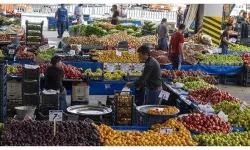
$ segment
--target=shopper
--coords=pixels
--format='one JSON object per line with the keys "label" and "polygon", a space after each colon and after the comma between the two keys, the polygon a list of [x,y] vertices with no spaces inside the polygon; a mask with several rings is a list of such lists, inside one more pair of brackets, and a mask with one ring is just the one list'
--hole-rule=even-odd
{"label": "shopper", "polygon": [[180,24],[183,24],[183,13],[180,6],[179,8],[178,6],[177,15],[177,26],[176,24],[177,28],[178,28]]}
{"label": "shopper", "polygon": [[82,8],[83,4],[77,4],[79,5],[75,6],[74,13],[74,15],[78,22],[78,24],[82,24],[83,20],[82,21],[83,17],[82,19],[83,15],[82,17],[83,13],[83,9]]}
{"label": "shopper", "polygon": [[183,60],[185,59],[183,54],[183,50],[184,36],[185,26],[184,24],[180,24],[178,28],[178,31],[174,33],[171,37],[169,48],[170,50],[170,55],[172,63],[172,70],[180,70],[181,66],[182,58]]}
{"label": "shopper", "polygon": [[186,9],[184,11],[184,17],[183,22],[184,24],[189,10],[190,5],[186,5]]}
{"label": "shopper", "polygon": [[61,38],[63,37],[63,33],[64,33],[66,26],[67,21],[68,23],[68,14],[67,9],[66,9],[64,4],[61,4],[61,7],[57,9],[55,16],[57,23],[58,37],[56,38]]}
{"label": "shopper", "polygon": [[162,88],[161,74],[159,73],[161,72],[160,65],[157,60],[150,56],[150,49],[148,46],[144,45],[138,49],[138,50],[140,57],[144,62],[145,60],[145,65],[142,76],[137,79],[136,81],[127,83],[126,87],[131,88],[129,87],[135,86],[137,90],[138,89],[139,89],[145,85],[145,90],[144,105],[157,105],[159,102],[158,97],[160,92]]}
{"label": "shopper", "polygon": [[243,16],[241,20],[241,39],[247,39],[248,37],[248,30],[249,22],[247,16],[247,12],[243,12]]}
{"label": "shopper", "polygon": [[227,40],[229,40],[229,32],[231,29],[232,28],[232,24],[231,23],[227,23],[226,28],[223,32],[221,36],[221,39],[220,48],[222,48],[222,54],[227,54],[228,50],[228,45],[231,43]]}
{"label": "shopper", "polygon": [[167,25],[167,19],[165,18],[163,18],[160,25],[157,27],[156,31],[156,35],[158,38],[158,49],[161,50],[168,50],[168,46],[169,32]]}
{"label": "shopper", "polygon": [[48,90],[54,90],[59,92],[60,93],[59,100],[59,109],[64,111],[65,113],[67,108],[66,97],[66,90],[63,86],[62,81],[64,77],[64,72],[61,68],[62,64],[61,59],[59,56],[53,56],[51,60],[52,66],[48,67],[45,73],[45,89]]}
{"label": "shopper", "polygon": [[116,25],[118,24],[119,10],[118,12],[117,5],[113,5],[111,9],[111,10],[113,13],[112,17],[111,24]]}

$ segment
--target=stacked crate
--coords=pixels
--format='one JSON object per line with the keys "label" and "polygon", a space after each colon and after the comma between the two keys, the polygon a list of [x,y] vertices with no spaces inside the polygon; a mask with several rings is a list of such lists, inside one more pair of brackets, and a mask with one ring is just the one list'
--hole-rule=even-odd
{"label": "stacked crate", "polygon": [[241,81],[244,86],[249,87],[250,87],[250,68],[246,66],[245,67],[241,77]]}
{"label": "stacked crate", "polygon": [[3,60],[0,60],[0,122],[2,123],[6,121],[7,117],[7,62]]}
{"label": "stacked crate", "polygon": [[31,67],[29,66],[24,66],[23,71],[22,91],[22,105],[27,106],[35,106],[38,108],[40,104],[40,67],[38,66],[34,67],[36,66]]}
{"label": "stacked crate", "polygon": [[134,104],[133,106],[134,101],[134,97],[131,94],[131,92],[128,92],[124,95],[123,95],[116,93],[114,99],[114,105],[115,121],[115,125],[119,125],[121,126],[125,125],[126,126],[128,125],[132,125],[132,120],[133,112]]}

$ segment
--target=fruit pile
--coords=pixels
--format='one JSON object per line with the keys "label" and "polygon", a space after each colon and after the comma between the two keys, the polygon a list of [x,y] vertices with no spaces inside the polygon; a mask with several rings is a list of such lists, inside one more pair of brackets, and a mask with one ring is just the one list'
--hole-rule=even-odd
{"label": "fruit pile", "polygon": [[217,88],[213,87],[215,88],[205,88],[193,91],[190,91],[187,98],[188,99],[196,103],[205,105],[206,104],[209,102],[211,102],[211,104],[215,104],[219,103],[223,101],[238,101],[240,100],[233,96],[232,96],[227,92],[223,92]]}
{"label": "fruit pile", "polygon": [[168,115],[177,114],[179,111],[176,107],[172,106],[167,107],[162,109],[149,109],[147,113],[149,114],[156,115]]}
{"label": "fruit pile", "polygon": [[229,44],[228,50],[229,48],[229,50],[238,51],[250,51],[250,47],[244,46],[245,45],[235,44]]}
{"label": "fruit pile", "polygon": [[243,60],[245,65],[248,67],[250,66],[250,54],[245,54],[241,55],[241,57]]}
{"label": "fruit pile", "polygon": [[187,82],[185,83],[183,89],[187,91],[192,91],[204,88],[210,88],[214,86],[210,84],[205,82],[205,81],[201,79],[197,81]]}
{"label": "fruit pile", "polygon": [[116,71],[112,73],[110,72],[108,72],[104,73],[104,80],[123,80],[125,75],[126,75],[126,73],[120,70],[116,70]]}
{"label": "fruit pile", "polygon": [[[193,146],[197,145],[192,139],[189,131],[183,127],[178,130],[180,131],[176,131],[169,133],[159,133],[159,131],[156,132],[152,130],[150,130],[143,132],[135,131],[137,132],[126,131],[128,132],[116,131],[114,130],[110,127],[105,125],[101,125],[97,127],[100,133],[101,137],[101,143],[105,146]],[[174,124],[170,124],[166,123],[166,125],[171,126]]]}
{"label": "fruit pile", "polygon": [[197,135],[192,137],[194,141],[198,143],[198,145],[205,146],[250,146],[250,141],[249,139],[250,135],[250,131],[246,132],[235,132],[231,134],[203,134]]}
{"label": "fruit pile", "polygon": [[53,48],[49,49],[48,49],[44,51],[38,51],[37,56],[38,57],[42,58],[48,61],[50,61],[52,57],[56,54],[56,50]]}
{"label": "fruit pile", "polygon": [[7,73],[12,75],[21,76],[22,76],[22,65],[18,65],[16,66],[12,65],[8,65],[7,68]]}
{"label": "fruit pile", "polygon": [[143,29],[144,29],[154,34],[156,31],[157,25],[151,21],[149,21],[145,20],[144,22]]}
{"label": "fruit pile", "polygon": [[1,49],[0,52],[0,57],[5,57]]}
{"label": "fruit pile", "polygon": [[95,46],[100,46],[100,45],[113,47],[117,48],[117,43],[119,43],[121,41],[127,41],[131,43],[132,43],[132,47],[135,48],[139,47],[144,43],[152,43],[152,41],[155,41],[154,44],[157,45],[156,39],[157,40],[156,36],[149,36],[137,37],[130,35],[125,32],[120,32],[118,33],[111,34],[98,38],[97,36],[83,37],[85,36],[77,37],[66,37],[62,40],[67,44],[69,45],[73,44],[90,45]]}
{"label": "fruit pile", "polygon": [[142,75],[142,72],[140,71],[136,72],[129,72],[129,76],[137,76],[137,77]]}
{"label": "fruit pile", "polygon": [[95,71],[97,72],[92,72],[92,71],[91,68],[87,69],[84,71],[84,75],[90,75],[88,76],[98,77],[102,76],[103,71],[101,71],[103,70],[99,68]]}
{"label": "fruit pile", "polygon": [[230,124],[225,121],[224,121],[216,115],[206,115],[202,113],[203,114],[189,114],[186,116],[180,117],[179,116],[177,120],[183,123],[183,125],[189,129],[191,131],[193,131],[197,133],[225,133],[225,134],[230,132],[232,128]]}
{"label": "fruit pile", "polygon": [[231,125],[239,127],[243,127],[246,128],[247,131],[250,130],[250,106],[247,106],[243,111],[239,108],[241,108],[241,104],[238,102],[231,102],[225,101],[212,106],[216,112],[223,111],[227,116],[228,114],[228,118]]}
{"label": "fruit pile", "polygon": [[120,63],[118,62],[123,63],[136,63],[140,62],[139,55],[136,51],[134,54],[130,54],[130,53],[126,51],[122,51],[122,52],[121,56],[116,55],[116,51],[112,50],[107,50],[103,51],[95,51],[94,54],[95,55],[97,56],[94,56],[91,58],[100,62],[107,62],[111,63],[113,62]]}
{"label": "fruit pile", "polygon": [[17,49],[17,56],[16,56],[18,60],[33,60],[35,56],[34,53],[28,51],[24,51],[26,47],[24,46],[19,46]]}
{"label": "fruit pile", "polygon": [[198,70],[199,71],[188,70],[190,71],[178,70],[170,70],[162,69],[161,72],[161,76],[168,79],[173,80],[178,80],[183,79],[187,77],[200,77],[206,81],[206,82],[211,83],[215,83],[216,81],[216,79],[212,76],[211,76],[206,73],[202,72]]}
{"label": "fruit pile", "polygon": [[86,123],[82,121],[64,121],[56,122],[56,129],[54,135],[54,126],[53,122],[49,121],[23,121],[11,120],[7,122],[7,123],[3,131],[3,145],[6,146],[100,146],[100,136],[98,131],[96,127],[90,123]]}
{"label": "fruit pile", "polygon": [[236,66],[241,66],[243,65],[243,61],[239,55],[238,54],[230,55],[220,55],[213,54],[209,55],[204,55],[204,59],[201,61],[200,62],[201,64],[208,65],[219,65]]}
{"label": "fruit pile", "polygon": [[188,82],[199,81],[199,80],[203,80],[209,83],[216,83],[217,82],[216,79],[212,76],[202,76],[198,77],[190,76],[186,76],[188,77],[184,77],[183,79],[174,79],[173,81],[175,82],[184,83],[184,84]]}
{"label": "fruit pile", "polygon": [[155,132],[160,132],[160,129],[163,128],[170,128],[174,131],[176,131],[183,130],[183,131],[187,130],[185,126],[175,118],[170,118],[172,119],[169,119],[166,121],[162,123],[158,123],[151,126],[150,129],[154,131]]}
{"label": "fruit pile", "polygon": [[74,55],[76,56],[61,56],[62,61],[65,62],[89,62],[90,60],[90,56],[86,55],[82,56]]}

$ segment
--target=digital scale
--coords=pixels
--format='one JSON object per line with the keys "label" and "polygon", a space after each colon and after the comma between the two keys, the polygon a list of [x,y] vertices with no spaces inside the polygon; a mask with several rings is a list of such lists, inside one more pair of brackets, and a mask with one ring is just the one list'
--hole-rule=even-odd
{"label": "digital scale", "polygon": [[152,43],[143,43],[143,45],[145,45],[149,47],[151,51],[154,51],[155,49],[155,45]]}
{"label": "digital scale", "polygon": [[128,51],[128,42],[126,41],[120,41],[118,44],[118,50],[121,51]]}

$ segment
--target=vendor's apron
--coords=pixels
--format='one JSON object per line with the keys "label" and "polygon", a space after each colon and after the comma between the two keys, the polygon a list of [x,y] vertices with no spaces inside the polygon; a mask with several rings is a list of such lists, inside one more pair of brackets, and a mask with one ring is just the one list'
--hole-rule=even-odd
{"label": "vendor's apron", "polygon": [[222,47],[222,54],[227,54],[228,52],[228,45],[224,43],[221,43],[220,46],[221,49]]}
{"label": "vendor's apron", "polygon": [[159,39],[158,40],[158,44],[159,48],[157,49],[162,50],[168,50],[168,39],[166,38],[161,38]]}
{"label": "vendor's apron", "polygon": [[146,88],[145,89],[144,101],[144,105],[158,105],[159,103],[159,99],[158,97],[162,89],[161,87],[153,91],[151,91]]}

